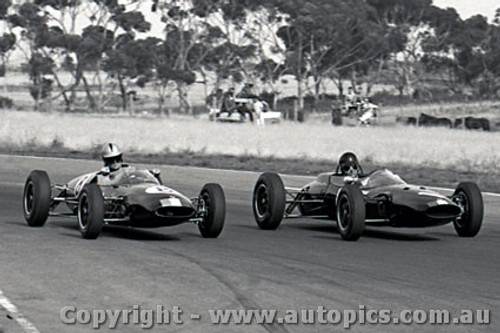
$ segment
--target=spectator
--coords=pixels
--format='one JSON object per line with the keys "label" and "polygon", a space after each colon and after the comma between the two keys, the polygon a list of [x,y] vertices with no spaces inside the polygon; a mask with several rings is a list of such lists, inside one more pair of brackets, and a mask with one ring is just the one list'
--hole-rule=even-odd
{"label": "spectator", "polygon": [[255,116],[256,122],[259,127],[261,127],[265,125],[263,116],[264,108],[264,103],[257,98],[254,98],[253,101],[253,110],[255,114]]}
{"label": "spectator", "polygon": [[332,103],[331,107],[332,123],[334,125],[339,126],[337,125],[342,125],[342,104],[339,98],[336,98]]}
{"label": "spectator", "polygon": [[224,97],[223,90],[219,87],[216,91],[207,96],[206,103],[208,107],[207,108],[220,110],[220,109],[222,105],[223,95]]}
{"label": "spectator", "polygon": [[345,106],[348,115],[352,113],[353,111],[356,115],[357,114],[359,113],[360,99],[357,93],[352,86],[350,86],[347,93],[345,97]]}
{"label": "spectator", "polygon": [[251,83],[245,83],[245,84],[242,89],[237,95],[237,97],[244,98],[258,98],[257,94],[255,92],[254,85]]}
{"label": "spectator", "polygon": [[223,112],[227,112],[229,117],[230,115],[231,117],[232,112],[236,110],[236,106],[234,98],[234,88],[232,87],[223,95],[221,109],[221,113]]}

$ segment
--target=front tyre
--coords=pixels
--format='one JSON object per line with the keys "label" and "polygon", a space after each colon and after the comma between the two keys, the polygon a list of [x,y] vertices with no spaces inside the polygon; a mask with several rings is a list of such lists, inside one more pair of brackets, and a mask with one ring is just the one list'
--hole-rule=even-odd
{"label": "front tyre", "polygon": [[96,239],[100,234],[103,228],[104,212],[104,199],[100,188],[95,182],[84,186],[79,195],[78,202],[77,212],[78,224],[78,228],[83,238],[88,239]]}
{"label": "front tyre", "polygon": [[203,221],[198,224],[199,230],[203,238],[217,238],[221,233],[224,226],[226,210],[225,196],[222,188],[219,184],[209,183],[204,186],[200,193],[199,200],[202,207],[203,215]]}
{"label": "front tyre", "polygon": [[477,235],[481,227],[483,218],[484,208],[482,195],[480,189],[475,183],[469,182],[463,182],[458,185],[452,197],[457,204],[463,209],[463,214],[454,221],[454,226],[457,233],[460,237],[473,237]]}
{"label": "front tyre", "polygon": [[280,176],[275,173],[263,173],[258,179],[254,188],[252,202],[254,216],[257,223],[260,228],[266,230],[274,230],[278,228],[283,218],[285,210],[286,202],[285,190],[283,182]]}
{"label": "front tyre", "polygon": [[45,171],[35,170],[29,174],[24,187],[23,198],[23,210],[25,219],[28,225],[32,227],[40,227],[44,225],[49,215],[51,198],[51,188],[49,176]]}
{"label": "front tyre", "polygon": [[365,202],[361,191],[357,185],[350,184],[342,187],[337,197],[336,206],[336,212],[338,228],[340,234],[343,240],[350,241],[354,241],[358,240],[364,231],[365,223],[365,215],[366,213]]}

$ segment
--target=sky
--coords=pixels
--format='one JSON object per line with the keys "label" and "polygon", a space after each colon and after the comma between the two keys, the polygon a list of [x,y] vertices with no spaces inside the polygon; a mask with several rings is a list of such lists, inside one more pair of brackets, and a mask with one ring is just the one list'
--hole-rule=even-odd
{"label": "sky", "polygon": [[480,14],[487,17],[490,24],[494,17],[496,9],[500,7],[500,0],[433,0],[433,4],[441,8],[454,7],[462,18],[462,19],[466,19],[473,15]]}

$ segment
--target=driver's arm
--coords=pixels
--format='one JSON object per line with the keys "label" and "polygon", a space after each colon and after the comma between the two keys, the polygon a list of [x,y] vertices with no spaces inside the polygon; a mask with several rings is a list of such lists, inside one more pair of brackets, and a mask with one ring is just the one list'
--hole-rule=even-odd
{"label": "driver's arm", "polygon": [[148,171],[159,181],[159,183],[163,185],[163,183],[161,177],[161,170],[157,169],[153,169]]}

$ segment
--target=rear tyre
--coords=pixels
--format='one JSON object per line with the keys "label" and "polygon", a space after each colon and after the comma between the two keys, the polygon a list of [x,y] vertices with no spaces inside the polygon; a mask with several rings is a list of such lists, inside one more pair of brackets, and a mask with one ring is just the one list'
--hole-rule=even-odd
{"label": "rear tyre", "polygon": [[35,170],[29,174],[24,187],[23,198],[23,208],[25,220],[30,227],[40,227],[44,225],[49,215],[51,198],[51,188],[49,176],[45,171]]}
{"label": "rear tyre", "polygon": [[203,238],[217,238],[221,233],[224,226],[226,210],[225,205],[225,196],[222,188],[219,184],[209,183],[204,186],[200,193],[199,199],[204,207],[204,220],[198,224],[199,230]]}
{"label": "rear tyre", "polygon": [[463,182],[458,185],[453,195],[454,201],[458,203],[463,209],[463,214],[454,221],[454,226],[457,233],[460,237],[473,237],[477,235],[481,227],[483,218],[484,208],[482,195],[480,189],[475,183],[469,182]]}
{"label": "rear tyre", "polygon": [[254,188],[252,203],[255,220],[260,228],[264,230],[273,230],[277,229],[283,219],[286,203],[285,190],[283,182],[280,176],[275,173],[263,173],[258,179]]}
{"label": "rear tyre", "polygon": [[358,240],[364,231],[365,223],[365,217],[366,211],[364,198],[358,186],[349,184],[342,187],[337,197],[336,204],[336,212],[338,228],[340,234],[343,240],[350,241],[354,241]]}
{"label": "rear tyre", "polygon": [[84,186],[79,195],[77,211],[78,224],[78,228],[83,238],[88,239],[96,239],[100,234],[103,228],[104,212],[104,199],[101,190],[97,184],[93,183]]}

